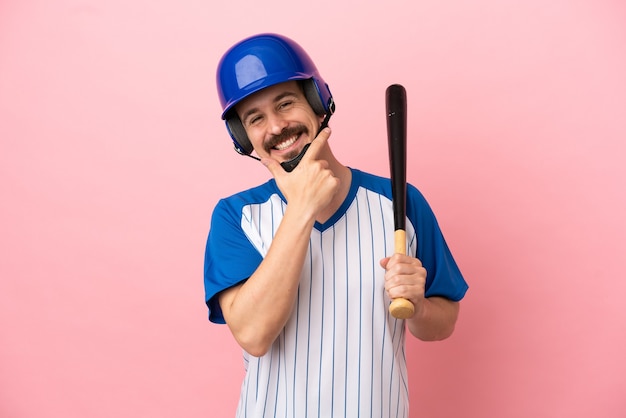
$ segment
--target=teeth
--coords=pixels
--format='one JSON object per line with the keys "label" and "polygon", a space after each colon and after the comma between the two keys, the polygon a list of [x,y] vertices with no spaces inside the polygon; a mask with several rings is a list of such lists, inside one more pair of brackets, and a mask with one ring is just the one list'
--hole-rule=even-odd
{"label": "teeth", "polygon": [[289,139],[275,146],[275,149],[279,150],[283,150],[287,148],[296,142],[297,136],[294,136]]}

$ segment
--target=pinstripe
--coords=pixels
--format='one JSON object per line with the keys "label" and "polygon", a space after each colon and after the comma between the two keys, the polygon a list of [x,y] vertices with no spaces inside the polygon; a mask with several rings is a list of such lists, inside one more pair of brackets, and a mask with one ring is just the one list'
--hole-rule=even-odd
{"label": "pinstripe", "polygon": [[[335,236],[335,227],[334,224],[331,230],[333,235],[332,244],[332,252],[333,288],[333,315],[332,342],[333,352],[335,351],[336,337],[336,307],[336,270],[335,247],[336,243]],[[332,386],[331,395],[331,416],[334,416],[335,398],[335,380],[333,377],[331,385]],[[335,356],[332,356],[332,360],[331,364],[332,370],[331,376],[335,377]]]}
{"label": "pinstripe", "polygon": [[[372,210],[369,198],[371,193],[367,193],[366,197],[367,209],[370,221],[369,226],[370,233],[372,240],[371,239],[372,244],[375,242],[374,230],[374,226],[372,223]],[[374,359],[374,341],[372,340],[370,344],[370,359],[371,357],[370,366],[370,376],[373,377],[375,368]],[[372,378],[372,384],[370,384],[370,417],[373,417],[374,387],[374,382]],[[372,308],[370,319],[371,335],[374,335],[375,331],[375,310]],[[372,285],[371,298],[372,307],[376,305],[376,287]],[[375,265],[371,263],[371,276],[375,278]],[[370,259],[375,259],[374,245],[372,245]]]}
{"label": "pinstripe", "polygon": [[[385,387],[384,380],[384,369],[382,366],[380,369],[380,376],[379,381],[381,386],[380,389],[380,417],[383,417],[383,409],[384,405],[383,398],[383,388]],[[385,217],[381,215],[382,223],[382,234],[383,236],[381,242],[383,243],[387,242],[387,232],[389,229],[385,222]],[[384,364],[386,356],[387,343],[386,339],[383,339],[380,356],[380,363]],[[386,320],[384,321],[382,333],[386,335],[389,318],[388,319],[389,313],[388,311],[385,312]],[[381,214],[383,213],[382,206],[382,199],[380,195],[378,197],[378,208]]]}
{"label": "pinstripe", "polygon": [[[311,334],[311,308],[312,304],[313,292],[309,290],[308,295],[308,310],[307,333],[307,341],[306,358],[305,387],[305,405],[306,405],[304,417],[308,417],[309,393],[309,372],[310,362]],[[312,281],[313,277],[311,273],[312,271],[312,265],[309,265],[309,280]],[[312,287],[312,283],[310,283],[308,287]],[[308,248],[311,248],[310,244]]]}
{"label": "pinstripe", "polygon": [[[292,404],[293,411],[292,416],[295,417],[297,416],[296,411],[296,400],[297,402],[296,396],[297,392],[295,389],[295,382],[297,381],[296,376],[297,366],[296,368],[297,361],[298,343],[299,315],[299,311],[300,310],[296,309],[296,324],[295,339],[294,356],[294,360],[292,364],[293,372],[293,380],[294,384],[293,386],[291,399],[293,399]],[[298,293],[298,301],[300,298],[300,288],[297,293]]]}
{"label": "pinstripe", "polygon": [[[274,355],[273,357],[274,348],[272,348],[269,358],[270,358],[268,367],[270,371],[274,369],[272,367],[274,360]],[[263,403],[263,415],[264,417],[267,409],[267,404],[269,396],[266,395],[264,400]],[[265,387],[270,387],[271,375],[271,373],[267,373],[266,379],[267,383],[266,383]],[[257,393],[258,395],[258,390]]]}
{"label": "pinstripe", "polygon": [[[348,346],[349,348],[348,340],[350,329],[350,324],[348,320],[349,316],[350,301],[349,296],[350,292],[349,285],[349,281],[347,280],[345,281],[346,287],[345,301],[346,313],[346,322],[345,327],[346,331],[344,335],[346,340],[344,344],[345,348],[345,361],[346,369],[349,362],[349,353]],[[346,398],[348,393],[348,380],[347,375],[344,379],[344,416],[348,417],[347,416],[347,407],[348,403]],[[347,237],[345,240],[345,252],[347,256],[349,253],[349,247]],[[349,277],[349,273],[348,262],[345,266],[346,272],[345,277]],[[349,232],[348,225],[350,224],[346,224],[346,238]],[[346,213],[346,219],[348,216]]]}
{"label": "pinstripe", "polygon": [[[358,417],[361,417],[361,395],[362,369],[361,365],[362,359],[362,330],[363,324],[361,323],[359,327],[359,339],[358,350],[359,354],[358,359],[358,374],[359,378],[358,381],[357,400],[358,398],[357,405]],[[358,260],[362,260],[361,245],[361,232],[359,204],[359,200],[357,198],[356,203],[357,208],[356,212],[357,216],[358,256]],[[363,285],[362,278],[361,263],[359,263],[359,311],[362,317],[363,307]]]}
{"label": "pinstripe", "polygon": [[[324,350],[323,352],[324,340],[324,334],[322,331],[320,340],[319,361],[320,367],[318,373],[318,388],[317,392],[319,395],[322,391],[322,372],[323,358]],[[325,271],[322,267],[321,271],[322,289],[321,295],[322,299],[321,319],[320,317],[321,324],[324,324],[325,314],[325,308],[326,304],[324,303],[325,299]],[[321,401],[322,397],[318,395],[318,417],[321,417],[321,407],[322,409]],[[322,261],[321,265],[324,266],[325,265],[324,261],[325,255],[322,251]],[[322,248],[323,240],[320,240],[320,251]]]}
{"label": "pinstripe", "polygon": [[[282,344],[279,337],[278,342],[278,349],[277,351],[278,353],[276,357],[277,368],[276,373],[277,377],[277,381],[279,380],[281,371],[281,364],[280,359],[281,359],[280,355]],[[278,417],[277,416],[277,412],[278,408],[277,409],[278,399],[278,391],[277,389],[275,394],[274,401],[274,415],[273,413],[274,418]],[[276,386],[278,390],[278,386],[279,388],[278,382]]]}

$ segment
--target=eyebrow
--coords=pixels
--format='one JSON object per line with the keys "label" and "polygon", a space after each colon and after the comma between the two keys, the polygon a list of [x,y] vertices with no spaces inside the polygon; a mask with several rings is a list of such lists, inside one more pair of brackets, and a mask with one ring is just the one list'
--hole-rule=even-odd
{"label": "eyebrow", "polygon": [[[280,101],[286,97],[291,96],[297,97],[297,93],[289,90],[279,94],[274,98],[272,102],[276,103]],[[241,117],[241,121],[245,123],[245,120],[251,115],[257,112],[258,112],[258,108],[255,107],[250,109],[244,113]]]}

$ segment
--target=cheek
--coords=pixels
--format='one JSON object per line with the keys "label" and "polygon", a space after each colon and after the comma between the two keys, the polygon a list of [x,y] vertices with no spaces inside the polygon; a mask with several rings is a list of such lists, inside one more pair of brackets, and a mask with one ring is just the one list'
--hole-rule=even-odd
{"label": "cheek", "polygon": [[264,152],[263,147],[263,138],[262,134],[259,130],[253,129],[249,129],[245,131],[247,135],[249,140],[257,154]]}

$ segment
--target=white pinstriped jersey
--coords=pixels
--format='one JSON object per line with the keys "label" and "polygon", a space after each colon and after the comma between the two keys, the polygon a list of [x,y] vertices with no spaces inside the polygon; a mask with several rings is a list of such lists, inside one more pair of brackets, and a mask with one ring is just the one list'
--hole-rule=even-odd
{"label": "white pinstriped jersey", "polygon": [[[312,231],[293,314],[267,354],[261,357],[253,357],[244,352],[246,374],[242,385],[237,417],[360,417],[408,417],[408,380],[404,348],[405,330],[404,321],[391,317],[388,312],[389,299],[384,291],[384,269],[378,264],[381,259],[393,253],[393,212],[389,180],[352,169],[352,186],[344,204],[325,224],[316,224]],[[287,205],[272,179],[266,184],[220,201],[214,212],[207,247],[205,263],[205,288],[210,320],[219,323],[224,322],[216,296],[220,291],[239,283],[251,275],[267,252]],[[460,301],[468,288],[449,251],[430,208],[417,190],[409,185],[407,199],[407,254],[418,255],[428,272],[426,296],[437,295]]]}

